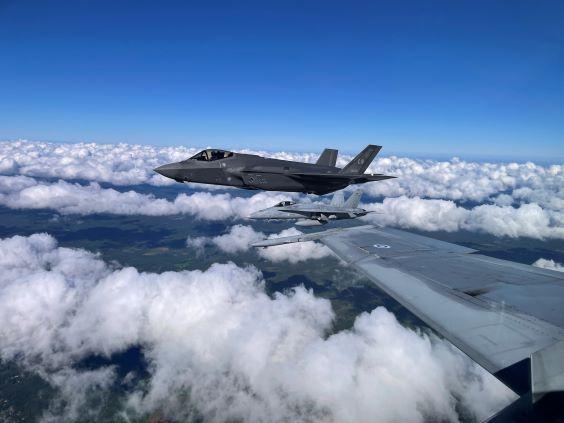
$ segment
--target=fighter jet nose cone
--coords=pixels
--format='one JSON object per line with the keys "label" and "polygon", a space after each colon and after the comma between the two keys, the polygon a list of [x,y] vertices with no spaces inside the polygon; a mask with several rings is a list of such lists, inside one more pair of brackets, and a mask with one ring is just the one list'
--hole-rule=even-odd
{"label": "fighter jet nose cone", "polygon": [[174,163],[170,164],[166,164],[153,169],[155,172],[161,174],[161,175],[166,177],[175,179],[176,178],[176,174],[178,170],[177,165],[176,167]]}
{"label": "fighter jet nose cone", "polygon": [[249,215],[249,219],[267,219],[271,218],[271,214],[264,210],[260,210],[255,212],[254,212]]}

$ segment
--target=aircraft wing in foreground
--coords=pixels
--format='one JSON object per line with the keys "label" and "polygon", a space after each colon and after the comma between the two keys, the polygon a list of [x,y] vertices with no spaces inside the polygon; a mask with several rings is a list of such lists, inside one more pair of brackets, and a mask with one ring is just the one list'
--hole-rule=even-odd
{"label": "aircraft wing in foreground", "polygon": [[256,248],[302,241],[318,240],[329,247],[335,254],[370,278],[373,282],[518,394],[520,398],[493,417],[491,421],[563,421],[564,411],[561,404],[564,397],[564,273],[484,256],[472,249],[395,229],[360,226],[261,241],[253,244]]}

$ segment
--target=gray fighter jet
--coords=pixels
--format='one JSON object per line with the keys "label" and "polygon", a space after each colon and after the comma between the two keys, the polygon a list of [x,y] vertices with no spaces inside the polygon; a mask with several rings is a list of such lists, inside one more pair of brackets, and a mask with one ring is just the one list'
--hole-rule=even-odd
{"label": "gray fighter jet", "polygon": [[266,247],[297,242],[319,240],[337,255],[371,280],[382,290],[395,299],[519,395],[518,399],[493,417],[489,422],[542,421],[564,421],[564,283],[564,273],[485,256],[470,248],[395,229],[368,226],[340,229],[265,240],[252,244],[256,247]]}
{"label": "gray fighter jet", "polygon": [[339,191],[335,192],[331,203],[327,204],[319,202],[309,203],[297,203],[289,201],[284,201],[279,203],[272,207],[255,212],[249,216],[252,219],[283,220],[297,220],[296,225],[303,226],[313,226],[325,224],[332,220],[349,219],[360,217],[365,215],[370,212],[358,207],[359,202],[362,194],[362,190],[356,190],[345,202],[343,192]]}
{"label": "gray fighter jet", "polygon": [[164,176],[180,182],[194,182],[208,184],[230,186],[248,189],[260,190],[310,193],[321,195],[342,189],[352,184],[357,184],[394,178],[394,176],[364,173],[380,150],[382,146],[369,145],[342,169],[335,166],[338,150],[325,149],[315,164],[290,161],[261,157],[257,155],[238,153],[222,150],[205,150],[184,161],[163,165],[153,170]]}

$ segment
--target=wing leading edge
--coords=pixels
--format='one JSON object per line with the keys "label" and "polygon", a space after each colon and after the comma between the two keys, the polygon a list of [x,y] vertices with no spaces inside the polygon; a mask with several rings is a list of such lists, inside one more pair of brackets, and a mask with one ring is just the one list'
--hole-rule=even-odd
{"label": "wing leading edge", "polygon": [[530,393],[534,402],[548,392],[564,392],[564,274],[481,255],[472,249],[395,229],[361,226],[347,229],[338,229],[282,239],[271,239],[254,244],[260,247],[317,239],[326,245],[339,257],[362,272],[378,286],[491,373],[520,395]]}

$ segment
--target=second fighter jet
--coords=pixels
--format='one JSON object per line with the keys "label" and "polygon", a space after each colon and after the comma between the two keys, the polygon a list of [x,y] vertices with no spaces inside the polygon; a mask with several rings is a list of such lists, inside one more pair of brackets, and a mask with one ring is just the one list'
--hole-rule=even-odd
{"label": "second fighter jet", "polygon": [[277,220],[296,220],[296,225],[301,226],[308,226],[323,225],[333,220],[352,219],[364,216],[370,212],[358,207],[362,192],[361,190],[355,190],[345,202],[342,190],[335,193],[332,200],[329,204],[319,202],[305,203],[297,203],[290,201],[284,201],[279,203],[274,206],[258,211],[248,216],[252,219]]}

